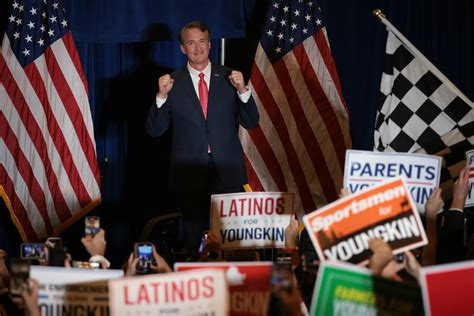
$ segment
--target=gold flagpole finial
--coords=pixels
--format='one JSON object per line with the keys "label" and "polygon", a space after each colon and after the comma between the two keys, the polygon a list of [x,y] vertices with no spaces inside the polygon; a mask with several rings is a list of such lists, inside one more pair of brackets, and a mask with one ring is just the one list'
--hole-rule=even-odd
{"label": "gold flagpole finial", "polygon": [[373,16],[378,17],[380,19],[384,18],[386,17],[380,9],[374,9],[372,12]]}

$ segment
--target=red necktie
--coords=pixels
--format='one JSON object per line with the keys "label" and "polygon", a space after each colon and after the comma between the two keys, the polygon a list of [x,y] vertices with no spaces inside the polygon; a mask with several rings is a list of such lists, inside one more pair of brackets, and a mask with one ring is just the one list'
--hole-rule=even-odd
{"label": "red necktie", "polygon": [[206,83],[204,79],[204,73],[200,73],[199,75],[200,79],[198,84],[199,98],[203,112],[205,119],[207,119],[207,115],[208,97],[208,88]]}

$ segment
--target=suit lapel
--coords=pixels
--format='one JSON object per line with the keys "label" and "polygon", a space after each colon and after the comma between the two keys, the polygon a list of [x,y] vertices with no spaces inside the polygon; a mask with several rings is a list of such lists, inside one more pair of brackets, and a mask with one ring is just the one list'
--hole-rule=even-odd
{"label": "suit lapel", "polygon": [[219,92],[221,90],[220,85],[224,84],[225,78],[225,74],[219,71],[218,67],[217,67],[213,64],[211,64],[211,72],[210,85],[208,103],[208,120],[214,111],[216,105],[217,107],[218,101],[217,103]]}

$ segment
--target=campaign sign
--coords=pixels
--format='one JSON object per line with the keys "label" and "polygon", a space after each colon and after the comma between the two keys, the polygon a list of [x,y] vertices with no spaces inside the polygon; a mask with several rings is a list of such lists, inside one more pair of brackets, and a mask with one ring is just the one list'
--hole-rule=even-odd
{"label": "campaign sign", "polygon": [[427,244],[427,239],[418,213],[403,178],[399,177],[376,185],[367,189],[340,199],[303,217],[303,221],[321,260],[336,260],[345,261],[356,264],[365,264],[372,253],[368,247],[368,240],[375,237],[380,237],[389,244],[395,254]]}
{"label": "campaign sign", "polygon": [[311,315],[348,315],[352,316],[381,315],[423,315],[420,288],[414,286],[380,277],[375,276],[368,270],[357,266],[332,262],[323,262],[319,269],[311,306]]}
{"label": "campaign sign", "polygon": [[228,315],[228,287],[224,271],[216,269],[207,269],[198,271],[162,274],[156,274],[118,279],[109,281],[110,305],[111,316],[127,315]]}
{"label": "campaign sign", "polygon": [[469,183],[470,189],[466,199],[465,207],[469,207],[474,206],[474,150],[471,150],[466,152],[466,159],[468,167],[469,175]]}
{"label": "campaign sign", "polygon": [[420,269],[420,285],[423,297],[423,301],[426,315],[431,315],[435,316],[442,315],[474,315],[474,296],[472,291],[474,284],[474,261],[465,261],[456,263],[437,265]]}
{"label": "campaign sign", "polygon": [[262,316],[267,315],[270,298],[270,280],[272,272],[272,262],[244,262],[206,263],[176,263],[174,267],[176,271],[185,271],[204,268],[221,269],[226,272],[227,280],[229,286],[230,302],[230,315],[235,316]]}
{"label": "campaign sign", "polygon": [[350,193],[355,193],[381,182],[395,177],[402,176],[406,178],[407,186],[417,206],[419,212],[424,213],[424,206],[434,188],[439,187],[442,159],[441,157],[420,154],[402,153],[383,153],[355,150],[347,150],[346,155],[344,175],[344,186],[348,189]]}
{"label": "campaign sign", "polygon": [[248,193],[238,193],[215,195],[211,196],[211,229],[214,234],[220,236],[222,244],[222,249],[261,248],[270,247],[277,248],[281,248],[285,247],[284,231],[289,224],[293,211],[294,196],[292,193],[272,192],[250,192]]}
{"label": "campaign sign", "polygon": [[39,266],[31,266],[30,277],[39,281],[39,304],[41,315],[109,315],[108,280],[123,277],[123,270],[100,270],[69,268]]}

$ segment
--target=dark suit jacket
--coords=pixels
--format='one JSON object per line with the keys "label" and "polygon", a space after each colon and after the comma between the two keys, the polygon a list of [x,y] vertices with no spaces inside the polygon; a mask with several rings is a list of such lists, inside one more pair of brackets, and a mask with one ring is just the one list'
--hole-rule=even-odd
{"label": "dark suit jacket", "polygon": [[170,164],[170,188],[179,191],[184,191],[207,188],[208,158],[208,144],[210,145],[216,170],[221,180],[226,187],[236,187],[247,182],[243,151],[238,135],[239,124],[246,128],[252,128],[258,125],[259,115],[254,101],[252,97],[245,103],[241,102],[234,87],[230,83],[228,79],[231,69],[212,63],[209,95],[207,121],[205,119],[187,67],[174,72],[170,75],[174,80],[174,84],[165,103],[158,109],[154,103],[150,110],[146,125],[148,133],[154,137],[162,135],[168,128],[172,128],[172,144]]}

